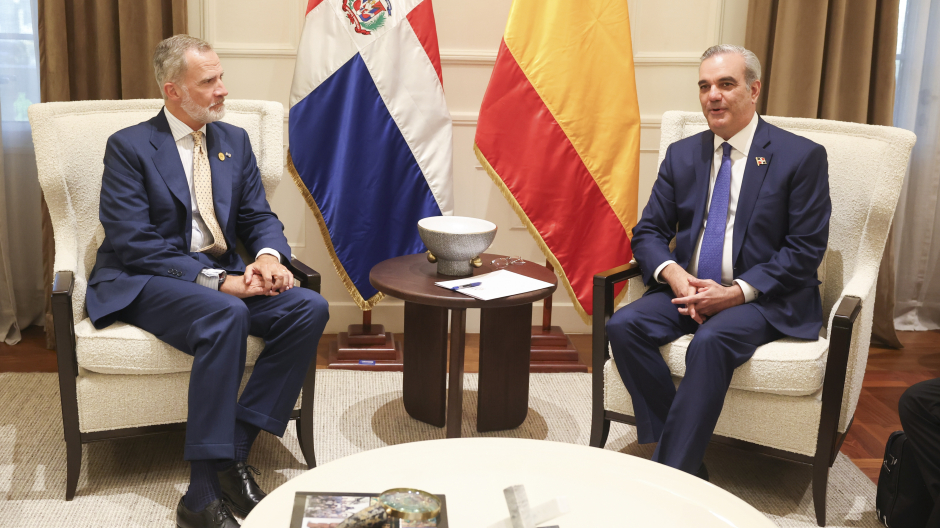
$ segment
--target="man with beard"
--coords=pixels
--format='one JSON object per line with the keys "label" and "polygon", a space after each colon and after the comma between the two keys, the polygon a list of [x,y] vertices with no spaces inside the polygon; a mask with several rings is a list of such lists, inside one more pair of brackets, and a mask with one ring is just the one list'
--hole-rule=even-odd
{"label": "man with beard", "polygon": [[[206,42],[181,34],[159,43],[153,58],[156,79],[165,100],[164,110],[148,121],[120,131],[109,137],[105,154],[99,213],[105,236],[88,283],[86,308],[97,329],[119,320],[140,327],[193,358],[188,397],[188,417],[184,455],[191,465],[190,486],[177,507],[177,525],[182,528],[238,526],[228,507],[244,517],[264,495],[255,482],[246,458],[259,430],[282,436],[328,318],[328,304],[317,292],[293,287],[293,277],[281,261],[291,256],[282,225],[269,207],[246,131],[218,121],[224,116],[226,91],[219,57]],[[240,399],[237,395],[246,360],[247,335],[261,336],[266,343]],[[235,250],[238,239],[257,260],[246,266]]]}

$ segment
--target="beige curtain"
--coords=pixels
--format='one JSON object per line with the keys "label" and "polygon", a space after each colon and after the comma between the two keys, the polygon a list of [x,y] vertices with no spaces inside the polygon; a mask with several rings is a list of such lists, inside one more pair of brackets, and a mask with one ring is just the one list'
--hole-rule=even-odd
{"label": "beige curtain", "polygon": [[40,190],[27,110],[31,103],[40,101],[37,25],[37,5],[35,0],[1,3],[3,11],[3,51],[0,55],[0,166],[0,342],[12,345],[18,343],[21,337],[20,330],[35,324],[42,324],[44,316],[43,281],[41,266],[41,214],[37,206],[40,201]]}
{"label": "beige curtain", "polygon": [[[186,0],[39,0],[39,28],[41,93],[43,102],[112,99],[161,98],[155,79],[151,62],[153,50],[158,42],[170,36],[187,32]],[[46,325],[47,347],[55,348],[50,301],[54,259],[54,241],[46,205],[43,200],[43,261],[46,289]]]}
{"label": "beige curtain", "polygon": [[940,0],[908,0],[904,17],[903,40],[899,55],[898,84],[894,125],[915,132],[917,141],[911,154],[908,176],[901,194],[895,218],[898,236],[895,240],[897,262],[896,329],[917,331],[940,329],[940,275],[937,268],[940,263],[940,150],[940,27]]}
{"label": "beige curtain", "polygon": [[[899,0],[750,0],[745,46],[757,55],[763,67],[763,90],[757,107],[760,114],[827,119],[892,126]],[[887,244],[878,279],[872,338],[893,347],[901,347],[894,328],[895,284],[894,284],[893,230]]]}

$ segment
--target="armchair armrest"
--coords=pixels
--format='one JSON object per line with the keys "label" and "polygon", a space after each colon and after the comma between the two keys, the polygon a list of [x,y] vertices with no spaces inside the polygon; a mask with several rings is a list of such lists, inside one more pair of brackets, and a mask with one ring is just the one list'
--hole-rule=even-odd
{"label": "armchair armrest", "polygon": [[64,373],[74,378],[78,373],[75,349],[75,340],[72,299],[74,284],[73,271],[60,271],[55,273],[52,289],[51,300],[56,341],[58,367],[61,379]]}
{"label": "armchair armrest", "polygon": [[861,299],[853,296],[844,296],[841,300],[833,320],[833,327],[838,328],[847,329],[851,331],[861,310]]}
{"label": "armchair armrest", "polygon": [[599,273],[594,276],[594,282],[595,288],[601,282],[613,284],[624,281],[641,274],[639,265],[635,260],[631,262]]}
{"label": "armchair armrest", "polygon": [[851,340],[856,320],[861,312],[862,302],[860,298],[852,296],[844,296],[836,309],[831,328],[829,349],[823,386],[819,436],[817,442],[817,456],[824,452],[829,458],[827,462],[831,465],[841,446],[841,442],[835,442],[841,413],[845,387],[848,361],[851,349]]}
{"label": "armchair armrest", "polygon": [[593,281],[592,351],[592,429],[590,445],[602,447],[606,439],[609,423],[604,420],[604,408],[603,404],[604,392],[604,365],[609,357],[606,324],[614,312],[614,287],[616,283],[622,282],[641,274],[639,265],[636,261],[614,268],[595,275]]}
{"label": "armchair armrest", "polygon": [[81,464],[81,438],[77,397],[77,382],[78,370],[73,312],[73,300],[74,276],[72,271],[57,271],[55,275],[52,289],[51,300],[56,341],[58,376],[63,426],[67,452],[67,472],[70,476],[67,480],[66,500],[71,500],[74,496]]}
{"label": "armchair armrest", "polygon": [[301,283],[301,287],[315,291],[319,293],[321,288],[321,275],[316,271],[292,256],[286,266],[291,271],[295,278]]}
{"label": "armchair armrest", "polygon": [[602,372],[603,366],[608,358],[606,324],[614,312],[614,284],[628,280],[641,274],[640,266],[636,261],[596,274],[593,280],[593,310],[592,333],[592,368],[595,373]]}

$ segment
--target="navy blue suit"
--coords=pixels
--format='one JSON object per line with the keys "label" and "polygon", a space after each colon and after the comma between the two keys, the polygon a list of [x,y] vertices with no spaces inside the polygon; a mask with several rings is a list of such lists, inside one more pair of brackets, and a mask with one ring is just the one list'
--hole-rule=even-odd
{"label": "navy blue suit", "polygon": [[[328,317],[328,304],[318,293],[295,287],[276,296],[241,299],[195,284],[196,277],[205,268],[223,269],[233,274],[243,274],[246,265],[234,249],[240,239],[251,255],[270,247],[289,259],[290,251],[281,223],[269,207],[246,131],[222,122],[208,124],[206,138],[216,216],[229,249],[218,257],[190,251],[192,219],[190,189],[164,111],[148,121],[119,131],[109,138],[105,154],[99,213],[106,237],[98,251],[86,294],[87,311],[96,327],[101,328],[119,320],[139,327],[194,357],[189,390],[189,410],[185,456],[186,460],[233,459],[233,435],[236,418],[282,436]],[[247,335],[263,336],[266,344],[240,400],[237,394],[245,363]]]}
{"label": "navy blue suit", "polygon": [[[732,250],[733,277],[745,281],[762,293],[756,301],[727,309],[699,324],[677,312],[670,286],[655,281],[652,273],[668,259],[687,269],[705,219],[711,169],[715,151],[714,135],[710,130],[670,144],[642,217],[634,229],[632,249],[649,289],[643,297],[616,312],[607,325],[614,359],[634,404],[640,443],[659,442],[653,459],[695,474],[719,416],[734,369],[749,360],[758,346],[785,336],[816,340],[822,323],[822,309],[816,273],[827,247],[831,203],[829,195],[827,155],[823,146],[759,120],[746,162],[734,223]],[[658,348],[690,332],[695,334],[686,354],[687,371],[677,391]],[[675,249],[670,252],[669,243],[675,237]],[[756,158],[765,158],[766,164],[757,165]]]}

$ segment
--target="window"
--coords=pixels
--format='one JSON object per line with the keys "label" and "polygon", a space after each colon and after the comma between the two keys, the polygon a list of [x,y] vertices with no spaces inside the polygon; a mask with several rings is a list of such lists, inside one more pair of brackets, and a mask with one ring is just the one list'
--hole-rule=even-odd
{"label": "window", "polygon": [[904,35],[904,29],[908,0],[900,0],[899,10],[897,38],[896,59],[896,83],[899,74],[902,58]]}
{"label": "window", "polygon": [[3,121],[28,121],[27,109],[30,104],[39,102],[40,92],[38,69],[38,40],[34,32],[36,25],[36,18],[35,0],[0,0],[0,105]]}

